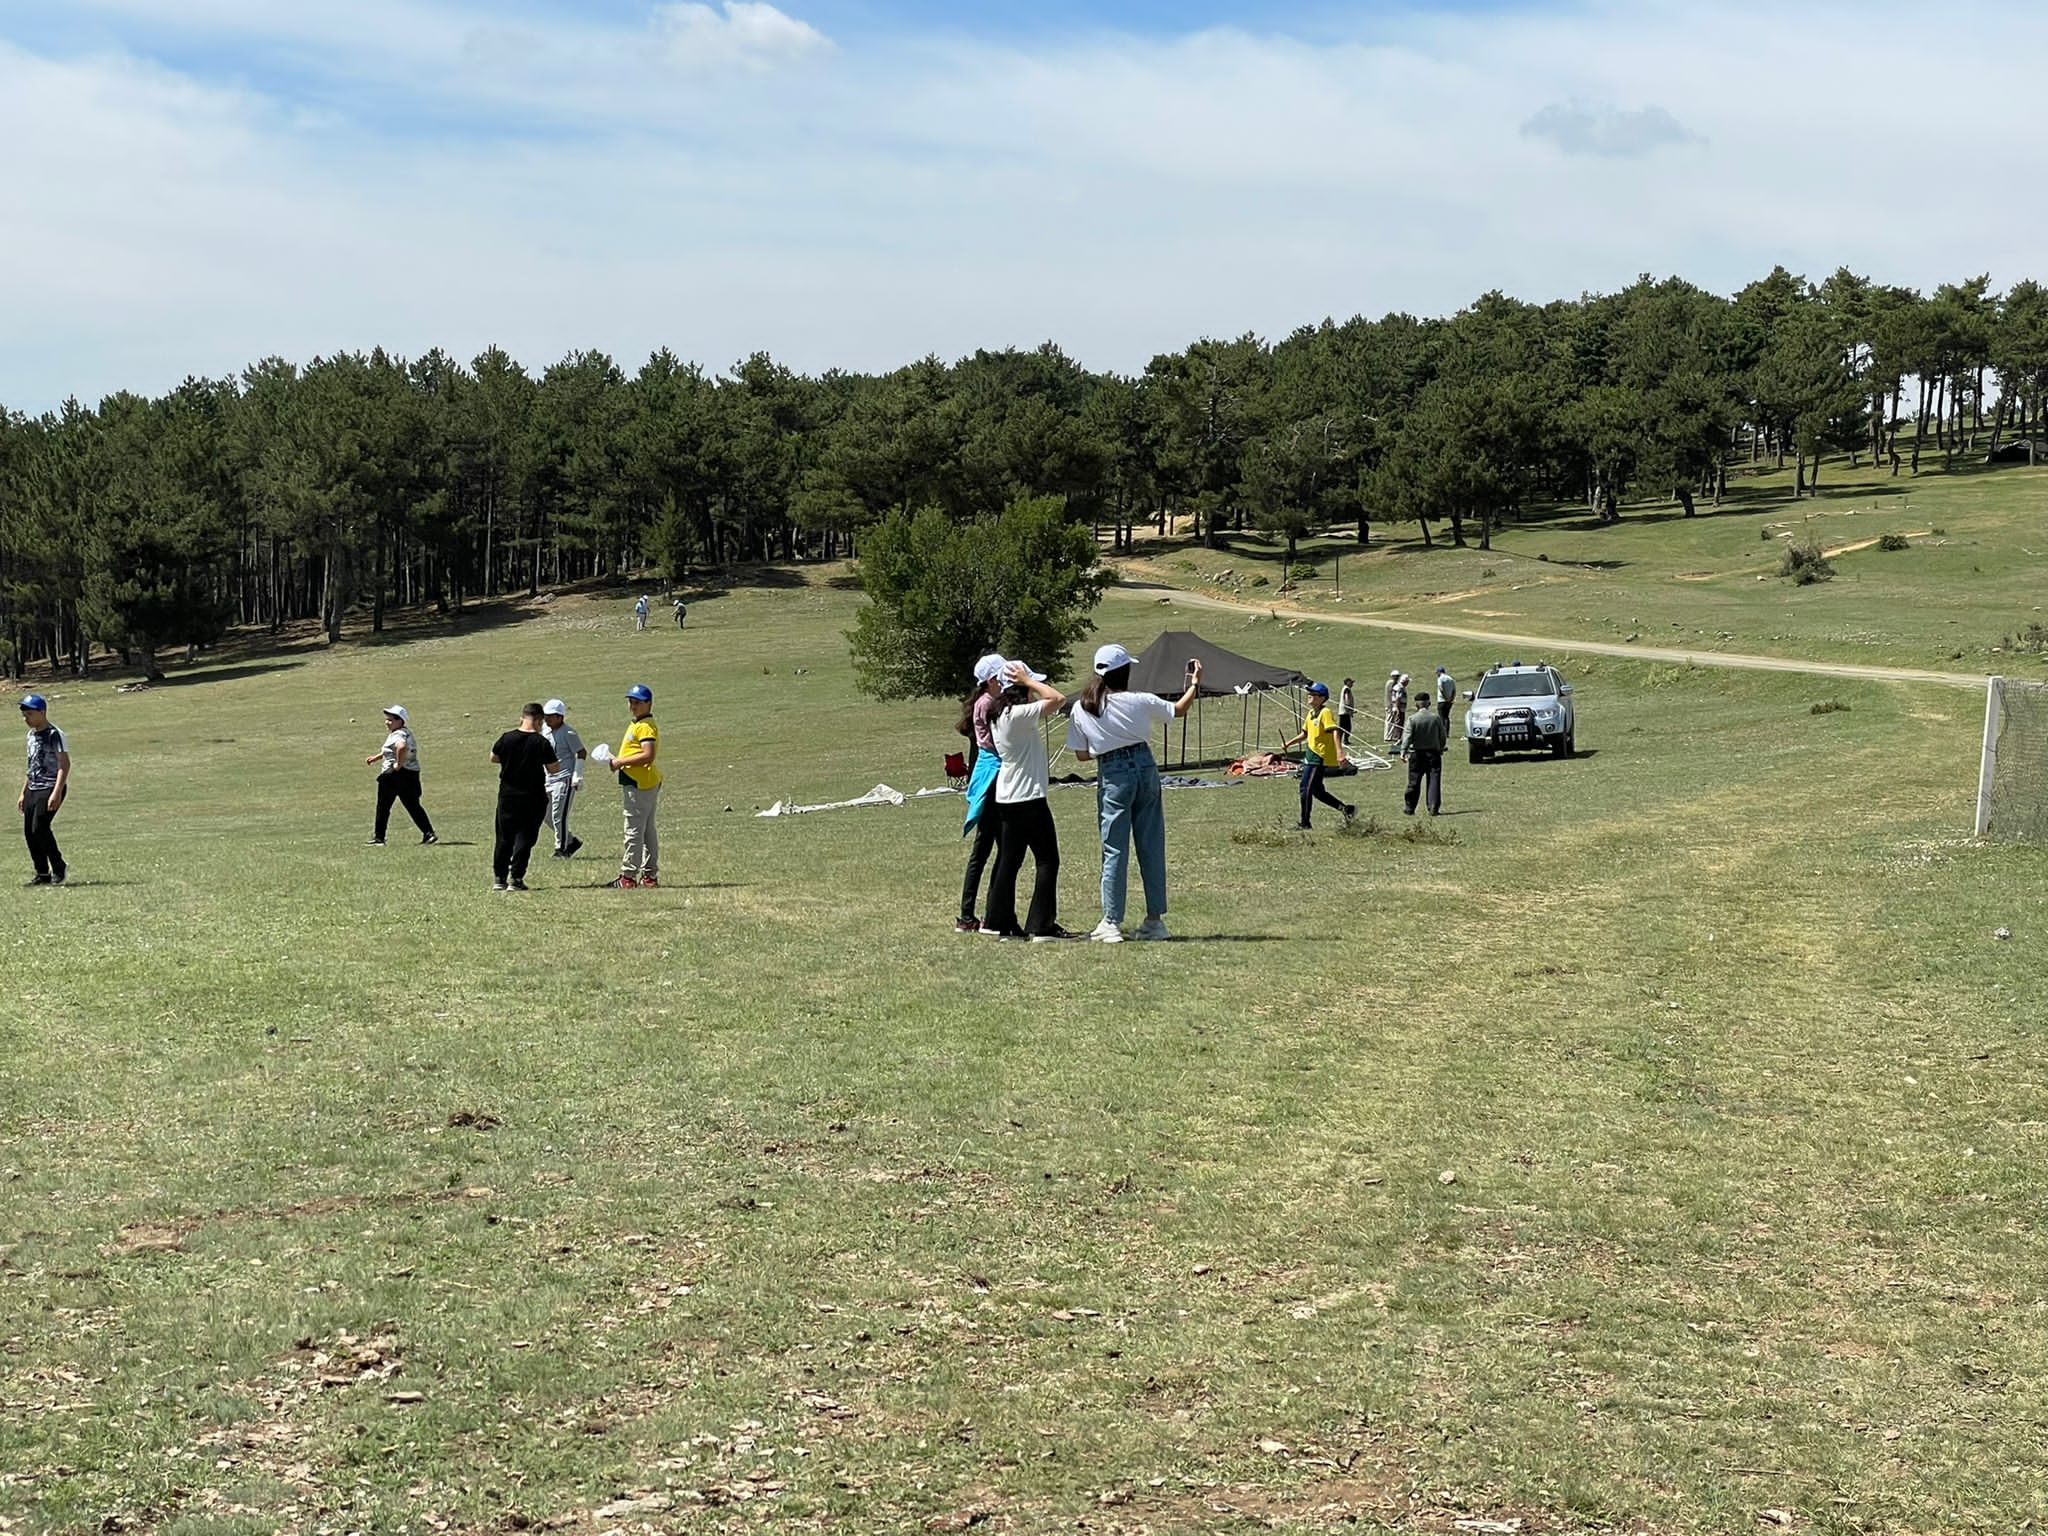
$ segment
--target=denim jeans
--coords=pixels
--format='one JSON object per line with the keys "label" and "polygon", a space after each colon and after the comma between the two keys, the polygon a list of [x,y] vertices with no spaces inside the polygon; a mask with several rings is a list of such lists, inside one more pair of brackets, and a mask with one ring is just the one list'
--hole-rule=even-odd
{"label": "denim jeans", "polygon": [[1141,745],[1098,761],[1098,803],[1102,841],[1101,903],[1104,920],[1121,926],[1125,915],[1131,845],[1134,841],[1148,916],[1164,916],[1167,910],[1164,820],[1157,764],[1148,745]]}

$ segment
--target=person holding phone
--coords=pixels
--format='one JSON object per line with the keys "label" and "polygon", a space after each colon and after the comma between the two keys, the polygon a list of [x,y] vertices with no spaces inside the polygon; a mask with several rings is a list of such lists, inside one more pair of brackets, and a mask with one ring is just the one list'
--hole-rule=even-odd
{"label": "person holding phone", "polygon": [[1092,676],[1070,716],[1067,745],[1081,761],[1097,761],[1098,810],[1102,842],[1101,921],[1087,937],[1097,942],[1122,943],[1131,850],[1135,846],[1146,902],[1146,918],[1130,937],[1150,942],[1170,939],[1164,919],[1167,909],[1164,821],[1157,764],[1148,742],[1151,726],[1186,715],[1198,696],[1202,671],[1198,658],[1187,662],[1185,691],[1177,701],[1129,691],[1132,654],[1120,644],[1107,644],[1095,653]]}

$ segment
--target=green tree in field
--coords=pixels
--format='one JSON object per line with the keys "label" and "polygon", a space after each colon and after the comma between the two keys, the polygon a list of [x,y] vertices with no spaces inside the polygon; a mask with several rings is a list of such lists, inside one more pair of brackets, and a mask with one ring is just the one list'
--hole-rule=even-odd
{"label": "green tree in field", "polygon": [[1065,520],[1060,500],[1049,497],[1017,501],[997,515],[960,523],[936,507],[888,515],[865,535],[858,570],[867,601],[849,634],[856,680],[862,691],[880,700],[958,696],[966,690],[975,658],[993,648],[1028,660],[1057,680],[1066,676],[1068,651],[1090,630],[1090,616],[1110,578],[1098,568],[1095,539],[1088,527]]}
{"label": "green tree in field", "polygon": [[2004,297],[1993,338],[1991,356],[1999,387],[1999,408],[1991,446],[1995,450],[2008,423],[2028,438],[2030,464],[2038,461],[2038,444],[2048,424],[2043,421],[2044,406],[2048,406],[2048,289],[2030,279],[2015,284]]}

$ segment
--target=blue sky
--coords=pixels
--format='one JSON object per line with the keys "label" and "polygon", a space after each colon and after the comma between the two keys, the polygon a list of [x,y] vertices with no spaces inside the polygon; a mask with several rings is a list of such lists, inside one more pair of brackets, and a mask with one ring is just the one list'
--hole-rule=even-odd
{"label": "blue sky", "polygon": [[0,403],[19,409],[237,370],[253,359],[383,345],[403,353],[502,344],[533,367],[591,345],[631,366],[662,345],[718,369],[759,348],[802,368],[886,368],[919,356],[1054,340],[1091,365],[1129,370],[1202,334],[1283,333],[1330,315],[1451,312],[1492,287],[1540,300],[1672,271],[1727,290],[1781,262],[1818,277],[1843,262],[1882,279],[1926,285],[1989,270],[1999,284],[2030,274],[2048,226],[1984,145],[2031,143],[2048,19],[2014,0],[1970,4],[1967,48],[1930,50],[1913,42],[1922,13],[1901,1],[1691,4],[1636,0],[1421,5],[1337,0],[1265,8],[1203,0],[965,7],[914,0],[65,0],[0,0],[0,144],[26,149],[0,159],[0,284]]}

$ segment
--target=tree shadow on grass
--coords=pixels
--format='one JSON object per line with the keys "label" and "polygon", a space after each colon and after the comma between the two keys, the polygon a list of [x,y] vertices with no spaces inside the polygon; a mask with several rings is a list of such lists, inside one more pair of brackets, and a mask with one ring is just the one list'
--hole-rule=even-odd
{"label": "tree shadow on grass", "polygon": [[212,667],[199,666],[189,670],[168,673],[160,680],[150,683],[149,689],[190,686],[231,681],[303,667],[304,661],[296,659],[279,659],[271,661]]}

